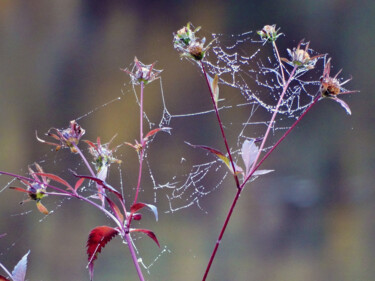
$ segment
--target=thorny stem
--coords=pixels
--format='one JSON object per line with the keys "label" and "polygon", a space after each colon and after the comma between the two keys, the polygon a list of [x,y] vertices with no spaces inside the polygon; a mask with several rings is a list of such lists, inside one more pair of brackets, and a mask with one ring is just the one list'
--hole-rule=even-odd
{"label": "thorny stem", "polygon": [[[243,189],[244,184],[249,180],[250,176],[248,176],[240,186],[238,186],[237,192],[229,210],[222,228],[219,235],[218,239],[216,243],[205,272],[202,281],[205,281],[207,277],[220,244],[230,219],[233,213],[235,207],[238,201],[240,195]],[[256,165],[265,143],[268,137],[270,131],[272,127],[280,106],[283,98],[291,81],[292,81],[294,75],[297,68],[298,67],[294,67],[291,73],[287,82],[283,86],[283,90],[270,121],[266,132],[253,165],[252,166],[249,174],[252,175],[255,170],[255,165]],[[233,166],[233,162],[231,160],[232,164]],[[304,113],[302,116],[303,117]]]}
{"label": "thorny stem", "polygon": [[143,108],[143,97],[144,83],[142,80],[141,84],[140,101],[140,140],[141,148],[139,154],[139,168],[138,181],[133,205],[137,203],[137,201],[140,188],[142,173],[142,168],[144,153],[145,146],[145,142],[143,138],[143,113],[144,115]]}
{"label": "thorny stem", "polygon": [[236,170],[232,156],[230,150],[225,133],[223,127],[221,119],[218,110],[215,100],[210,83],[207,72],[206,71],[203,63],[201,60],[201,66],[206,80],[207,86],[208,86],[211,98],[215,111],[216,116],[220,127],[221,132],[225,145],[229,158],[233,171],[234,178],[238,189],[240,188],[240,185]]}

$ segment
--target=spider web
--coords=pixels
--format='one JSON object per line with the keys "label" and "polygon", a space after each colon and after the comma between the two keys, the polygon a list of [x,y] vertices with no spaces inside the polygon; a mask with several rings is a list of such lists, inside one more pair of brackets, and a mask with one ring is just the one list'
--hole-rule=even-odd
{"label": "spider web", "polygon": [[[163,132],[154,135],[148,142],[144,157],[145,163],[140,197],[141,201],[155,204],[161,213],[170,214],[194,205],[206,212],[202,200],[220,188],[231,174],[223,163],[211,154],[190,146],[186,142],[217,147],[224,153],[223,144],[218,142],[208,143],[190,136],[184,126],[190,126],[197,130],[203,130],[196,125],[211,122],[215,117],[212,105],[208,102],[195,110],[189,108],[187,112],[181,109],[175,109],[169,105],[168,95],[164,93],[162,79],[158,79],[161,86],[157,86],[161,107],[158,114],[145,110],[144,116],[147,129],[172,127],[171,137]],[[240,151],[243,141],[249,139],[262,139],[283,88],[283,78],[276,54],[270,44],[264,44],[255,33],[250,31],[237,35],[212,34],[207,36],[215,40],[207,54],[204,64],[211,79],[218,74],[220,93],[218,107],[233,155],[238,165],[242,166]],[[297,119],[313,99],[319,88],[322,60],[318,59],[316,68],[308,72],[299,70],[291,83],[281,104],[277,118],[272,127],[271,140],[267,142],[264,151],[270,149],[282,132],[288,129],[293,121]],[[139,87],[128,83],[122,88],[122,94],[80,116],[73,118],[79,122],[91,117],[100,111],[122,102],[139,104]],[[128,166],[119,166],[116,170],[112,164],[108,181],[114,186],[118,186],[129,204],[133,197],[136,184],[127,170]],[[56,156],[46,153],[37,162],[45,167],[62,166],[71,155]],[[117,142],[115,157],[119,159],[129,157],[124,142],[129,142],[129,139],[121,139]],[[148,266],[143,260],[139,261],[147,271],[156,263],[160,256],[171,252],[164,246]],[[56,198],[47,206],[54,206],[50,211],[54,213],[69,200]],[[96,186],[92,183],[86,183],[82,190],[87,198],[96,193]],[[84,164],[76,161],[73,170],[80,174],[86,174]],[[72,178],[70,168],[59,169],[59,175],[63,178]],[[25,216],[36,210],[30,205],[27,209],[11,216]],[[287,78],[292,68],[284,64],[283,70]],[[8,187],[15,184],[13,179],[1,189],[0,193]],[[203,85],[202,92],[208,96],[209,92]],[[219,130],[217,124],[209,130]],[[177,150],[171,150],[174,146],[183,148]],[[311,55],[315,54],[314,50],[308,49]],[[202,73],[199,65],[197,73]],[[202,74],[198,79],[205,80]],[[282,52],[281,56],[286,56],[286,52]],[[138,159],[133,157],[133,164]],[[44,221],[49,215],[39,220]]]}

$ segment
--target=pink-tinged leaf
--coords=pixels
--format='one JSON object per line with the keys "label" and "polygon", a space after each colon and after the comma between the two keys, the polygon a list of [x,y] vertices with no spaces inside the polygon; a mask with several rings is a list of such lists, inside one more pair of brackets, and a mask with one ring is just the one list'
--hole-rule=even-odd
{"label": "pink-tinged leaf", "polygon": [[154,213],[157,222],[158,220],[158,212],[156,206],[152,205],[153,204],[148,204],[139,202],[139,203],[134,204],[132,205],[130,211],[132,216],[135,212],[136,212],[142,209],[142,208],[147,207]]}
{"label": "pink-tinged leaf", "polygon": [[101,226],[94,228],[90,233],[88,239],[86,247],[87,247],[89,273],[90,275],[90,280],[93,280],[94,262],[97,259],[98,255],[108,242],[114,237],[118,234],[118,230],[114,228],[107,226]]}
{"label": "pink-tinged leaf", "polygon": [[130,229],[130,232],[141,232],[147,234],[158,246],[160,249],[160,245],[156,236],[152,231],[145,229]]}
{"label": "pink-tinged leaf", "polygon": [[138,213],[134,213],[132,217],[134,219],[132,220],[137,220],[138,221],[142,219],[142,214]]}
{"label": "pink-tinged leaf", "polygon": [[[193,145],[187,142],[185,142],[189,145],[195,148],[199,148],[207,150],[212,153],[222,161],[228,168],[233,175],[234,173],[231,162],[230,162],[229,158],[219,151],[213,148],[207,146],[201,145]],[[241,173],[243,173],[243,171],[241,167],[240,167],[235,163],[234,162],[235,171],[236,169],[236,174]]]}
{"label": "pink-tinged leaf", "polygon": [[107,177],[108,171],[108,167],[109,166],[106,165],[102,166],[96,176],[99,179],[103,181],[105,181]]}
{"label": "pink-tinged leaf", "polygon": [[115,215],[118,220],[122,223],[124,222],[124,217],[122,213],[116,204],[111,200],[107,197],[105,197],[107,201]]}
{"label": "pink-tinged leaf", "polygon": [[214,99],[216,106],[218,106],[219,96],[219,92],[218,81],[219,79],[217,73],[214,78],[215,79],[210,80],[211,83],[211,87],[212,93],[214,97]]}
{"label": "pink-tinged leaf", "polygon": [[27,258],[30,252],[29,250],[17,264],[14,268],[13,272],[12,273],[12,277],[13,281],[24,281],[25,279],[27,267]]}
{"label": "pink-tinged leaf", "polygon": [[337,102],[346,110],[347,114],[351,115],[351,111],[350,108],[347,103],[340,99],[336,97],[331,99],[333,99],[333,100]]}
{"label": "pink-tinged leaf", "polygon": [[161,127],[163,128],[159,128],[151,130],[144,138],[145,142],[146,141],[152,136],[160,131],[163,131],[169,133],[171,132],[169,131],[173,128],[167,127]]}
{"label": "pink-tinged leaf", "polygon": [[4,234],[0,234],[0,239],[6,236],[8,234],[6,233],[2,233]]}
{"label": "pink-tinged leaf", "polygon": [[0,281],[10,281],[8,279],[1,275],[0,276]]}
{"label": "pink-tinged leaf", "polygon": [[30,192],[22,188],[18,187],[8,187],[11,189],[22,192],[27,193],[29,194]]}
{"label": "pink-tinged leaf", "polygon": [[84,178],[80,178],[76,183],[74,188],[75,190],[76,192],[80,186],[81,186],[85,179]]}
{"label": "pink-tinged leaf", "polygon": [[90,176],[80,175],[77,174],[73,172],[73,174],[75,177],[88,179],[93,181],[95,182],[106,189],[113,193],[122,201],[123,201],[123,197],[122,197],[121,193],[120,193],[113,187],[108,184],[104,181],[98,178]]}
{"label": "pink-tinged leaf", "polygon": [[44,214],[47,215],[49,214],[49,212],[45,206],[39,201],[37,201],[36,205],[39,211]]}
{"label": "pink-tinged leaf", "polygon": [[69,189],[74,190],[72,186],[67,182],[60,177],[56,175],[48,173],[41,173],[37,172],[39,173],[35,173],[36,175],[43,176],[52,180],[60,183],[67,187]]}
{"label": "pink-tinged leaf", "polygon": [[88,145],[97,151],[98,149],[96,145],[92,142],[88,140],[84,140],[82,141],[88,144]]}
{"label": "pink-tinged leaf", "polygon": [[243,143],[241,151],[242,158],[245,165],[246,171],[246,175],[244,176],[247,176],[250,171],[251,166],[254,162],[258,153],[259,153],[259,149],[255,143],[254,144],[254,140],[245,140]]}
{"label": "pink-tinged leaf", "polygon": [[275,170],[258,170],[254,172],[253,175],[254,176],[258,176],[267,174],[274,171]]}

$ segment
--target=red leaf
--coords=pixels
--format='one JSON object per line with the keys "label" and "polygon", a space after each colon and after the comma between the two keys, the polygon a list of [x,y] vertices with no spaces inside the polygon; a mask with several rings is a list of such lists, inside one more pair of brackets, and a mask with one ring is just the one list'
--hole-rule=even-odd
{"label": "red leaf", "polygon": [[26,193],[30,193],[30,192],[22,188],[18,187],[8,187],[11,189],[22,192]]}
{"label": "red leaf", "polygon": [[117,218],[121,223],[122,225],[124,221],[124,217],[117,205],[111,200],[110,200],[107,196],[106,199],[112,210],[115,214]]}
{"label": "red leaf", "polygon": [[131,214],[132,217],[134,213],[145,207],[148,207],[154,214],[157,222],[158,218],[158,213],[157,208],[153,205],[139,202],[139,203],[134,204],[132,205],[130,210]]}
{"label": "red leaf", "polygon": [[163,128],[159,128],[152,130],[148,133],[147,134],[144,138],[145,141],[149,139],[147,138],[149,138],[155,134],[160,131],[168,132],[173,128],[167,127],[161,127]]}
{"label": "red leaf", "polygon": [[156,236],[152,231],[145,229],[130,229],[130,232],[142,232],[146,234],[152,239],[154,240],[154,241],[158,246],[160,249],[160,245]]}
{"label": "red leaf", "polygon": [[76,183],[75,186],[74,190],[75,189],[76,192],[80,186],[81,186],[84,181],[84,178],[79,179]]}
{"label": "red leaf", "polygon": [[36,175],[43,176],[60,183],[64,185],[69,189],[73,190],[72,186],[67,182],[58,176],[53,174],[47,173],[41,173],[37,172],[39,173],[35,173]]}
{"label": "red leaf", "polygon": [[49,213],[49,212],[45,206],[44,206],[39,200],[36,204],[37,207],[40,212],[46,215],[50,214]]}
{"label": "red leaf", "polygon": [[90,280],[93,280],[94,261],[97,259],[98,253],[100,253],[103,247],[114,237],[118,234],[118,230],[114,228],[107,226],[101,226],[94,228],[90,233],[88,239],[86,247],[87,247],[88,260],[89,264],[89,268]]}
{"label": "red leaf", "polygon": [[95,149],[96,151],[97,149],[96,145],[92,142],[88,140],[82,140],[85,142],[91,147]]}
{"label": "red leaf", "polygon": [[113,187],[108,184],[104,181],[98,178],[90,176],[80,175],[77,174],[73,172],[74,177],[83,178],[95,181],[96,183],[113,193],[122,201],[123,201],[123,197],[122,197],[121,193],[120,193]]}
{"label": "red leaf", "polygon": [[10,281],[4,277],[5,276],[0,275],[0,281]]}
{"label": "red leaf", "polygon": [[[194,145],[187,142],[185,142],[189,145],[195,148],[199,148],[207,150],[212,153],[222,161],[223,161],[228,168],[232,174],[234,173],[230,159],[227,157],[221,152],[213,148],[207,146],[201,145]],[[244,172],[243,171],[241,167],[240,167],[235,163],[233,163],[236,171],[236,174]]]}

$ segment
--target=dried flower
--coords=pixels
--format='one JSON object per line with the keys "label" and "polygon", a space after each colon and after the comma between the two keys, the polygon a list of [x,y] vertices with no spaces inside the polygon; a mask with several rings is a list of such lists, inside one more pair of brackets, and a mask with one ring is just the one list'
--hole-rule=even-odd
{"label": "dried flower", "polygon": [[210,46],[216,39],[212,40],[207,46],[204,46],[206,39],[204,38],[200,39],[199,37],[196,37],[196,33],[200,30],[201,27],[198,27],[193,30],[191,28],[191,23],[189,23],[179,30],[177,32],[174,36],[173,42],[176,49],[181,52],[181,57],[186,57],[198,61],[202,60],[205,56],[206,53]]}
{"label": "dried flower", "polygon": [[351,114],[351,111],[348,105],[342,100],[336,96],[340,95],[353,93],[360,92],[356,90],[352,91],[348,91],[341,87],[352,79],[353,78],[350,78],[345,81],[340,83],[340,80],[336,77],[340,74],[342,70],[339,71],[334,77],[330,77],[330,70],[331,66],[330,61],[331,59],[329,58],[326,63],[324,68],[323,75],[320,81],[321,81],[320,89],[321,97],[324,98],[329,98],[337,102],[346,110],[348,114]]}
{"label": "dried flower", "polygon": [[97,143],[95,144],[90,141],[86,140],[83,140],[90,146],[89,150],[90,154],[94,157],[94,161],[96,169],[98,173],[104,168],[109,166],[114,163],[121,164],[122,161],[117,159],[113,157],[113,154],[114,150],[109,148],[110,143],[112,142],[113,138],[107,143],[105,144],[101,144],[101,141],[99,137],[97,139]]}
{"label": "dried flower", "polygon": [[313,69],[316,63],[317,59],[318,58],[323,56],[325,55],[316,55],[312,57],[311,58],[308,52],[309,48],[309,43],[310,42],[306,43],[305,50],[301,49],[301,45],[303,41],[304,40],[300,41],[297,47],[298,48],[293,48],[293,50],[287,49],[289,55],[291,59],[291,61],[290,61],[285,58],[281,58],[281,60],[293,66],[294,67],[298,67],[308,69]]}
{"label": "dried flower", "polygon": [[132,69],[132,71],[130,71],[126,69],[121,69],[125,72],[131,76],[132,82],[135,85],[139,85],[142,81],[145,85],[159,78],[159,74],[163,71],[161,70],[154,69],[155,62],[149,65],[146,65],[141,62],[135,56],[134,61],[134,65]]}
{"label": "dried flower", "polygon": [[[56,146],[56,151],[60,150],[62,148],[70,148],[71,152],[76,153],[78,152],[75,146],[78,145],[80,138],[84,135],[85,131],[86,130],[82,129],[80,125],[74,120],[72,120],[69,127],[63,130],[52,128],[48,130],[47,135],[52,137],[60,142],[59,144],[51,142],[46,142],[45,140],[41,139],[37,136],[36,137],[38,141],[51,145]],[[52,133],[53,130],[56,133]]]}
{"label": "dried flower", "polygon": [[273,42],[277,40],[278,37],[282,35],[282,33],[278,33],[278,31],[281,29],[276,29],[276,25],[275,24],[273,25],[265,25],[262,30],[258,31],[257,32],[258,36],[259,34],[261,38],[264,42],[270,41],[268,42]]}
{"label": "dried flower", "polygon": [[[31,176],[34,180],[35,181],[31,182],[25,180],[21,180],[22,183],[27,187],[26,189],[18,187],[9,187],[12,189],[22,192],[27,193],[28,197],[28,199],[22,201],[20,204],[33,200],[36,201],[36,204],[39,211],[44,214],[48,214],[49,213],[46,207],[40,202],[42,198],[46,197],[47,196],[46,191],[47,185],[49,184],[50,180],[44,176],[41,176],[41,179],[39,178],[31,168],[32,167],[28,167],[29,172]],[[41,167],[36,163],[34,163],[35,166],[38,172],[39,173],[43,173],[43,171]]]}

